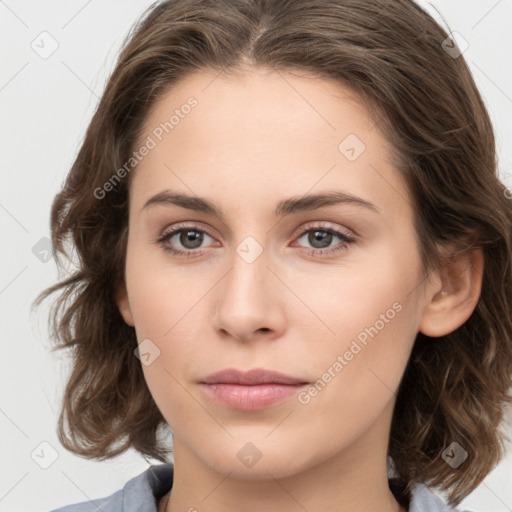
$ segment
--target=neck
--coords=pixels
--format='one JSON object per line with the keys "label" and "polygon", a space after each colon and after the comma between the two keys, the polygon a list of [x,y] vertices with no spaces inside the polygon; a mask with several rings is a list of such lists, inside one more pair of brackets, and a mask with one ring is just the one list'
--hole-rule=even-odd
{"label": "neck", "polygon": [[330,509],[348,512],[359,512],[379,510],[379,512],[406,512],[405,508],[401,507],[389,488],[387,472],[387,458],[385,450],[368,450],[367,440],[352,445],[345,452],[336,454],[316,465],[310,465],[304,470],[282,477],[278,475],[277,465],[250,477],[244,477],[233,473],[221,474],[195,456],[191,450],[175,436],[174,443],[174,473],[173,486],[167,500],[163,499],[161,512],[195,511],[208,512],[224,511],[249,512],[256,510],[263,512],[295,512],[300,509],[310,512],[318,512]]}
{"label": "neck", "polygon": [[[171,490],[159,501],[158,512],[174,512],[180,510],[186,510],[189,512],[198,512],[194,507],[186,507],[185,501],[174,493],[172,504],[170,499],[171,495]],[[390,492],[386,500],[380,500],[378,504],[375,504],[371,510],[378,510],[384,512],[408,512],[407,508],[400,505]],[[267,512],[273,511],[278,509],[272,497],[266,496],[264,501],[268,504],[264,509],[262,503],[257,503],[258,510],[263,510]],[[231,501],[237,499],[233,497],[230,502],[233,503],[250,503],[247,510],[253,510],[255,500],[250,498],[245,497],[242,502]],[[288,493],[292,502],[293,500],[305,510],[312,511],[313,509],[302,506],[298,501],[294,499],[291,493]],[[207,508],[203,507],[200,509],[206,512],[215,510],[215,505],[211,505]],[[354,510],[370,510],[369,505],[361,509],[359,504]],[[293,506],[290,510],[297,511],[297,506]],[[278,504],[279,510],[283,510],[282,506]],[[267,503],[272,502],[271,506]],[[349,510],[345,508],[342,510]]]}

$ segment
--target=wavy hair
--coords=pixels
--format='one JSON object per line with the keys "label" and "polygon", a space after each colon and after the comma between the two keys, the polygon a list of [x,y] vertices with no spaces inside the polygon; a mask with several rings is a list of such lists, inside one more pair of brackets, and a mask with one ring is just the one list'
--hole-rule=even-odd
{"label": "wavy hair", "polygon": [[[404,177],[413,200],[415,227],[425,276],[443,262],[437,246],[449,245],[459,253],[478,248],[483,251],[485,264],[481,296],[470,318],[451,334],[434,339],[418,333],[398,391],[387,453],[394,463],[396,481],[410,490],[416,481],[448,492],[450,505],[456,505],[480,483],[504,455],[506,434],[502,430],[507,406],[512,402],[512,280],[511,257],[512,205],[508,191],[498,178],[494,133],[487,110],[466,63],[444,29],[422,8],[410,0],[172,0],[153,4],[131,28],[75,160],[51,207],[51,233],[54,257],[60,268],[76,249],[77,260],[70,274],[38,295],[35,305],[59,291],[50,313],[50,329],[55,349],[69,348],[73,362],[59,418],[58,435],[65,448],[82,456],[104,460],[132,447],[144,455],[165,462],[169,451],[158,430],[168,427],[145,382],[140,362],[134,355],[137,342],[134,329],[126,325],[115,304],[115,291],[123,283],[127,239],[129,174],[99,200],[96,192],[129,160],[151,108],[171,87],[195,71],[208,70],[233,74],[252,66],[306,72],[335,81],[355,91],[377,119],[377,127],[394,148],[394,163]],[[444,461],[442,453],[455,440],[469,453],[467,458],[456,470]]]}

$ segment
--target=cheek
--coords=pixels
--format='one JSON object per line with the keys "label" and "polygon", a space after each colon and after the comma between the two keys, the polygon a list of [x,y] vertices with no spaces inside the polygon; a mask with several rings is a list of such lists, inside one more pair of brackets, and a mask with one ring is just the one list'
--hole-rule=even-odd
{"label": "cheek", "polygon": [[327,302],[323,305],[330,310],[324,309],[325,319],[337,335],[326,335],[322,343],[312,347],[302,355],[307,357],[308,365],[315,370],[317,380],[297,398],[300,404],[295,421],[299,429],[304,442],[319,443],[316,432],[322,432],[329,443],[320,445],[327,455],[336,445],[339,449],[349,445],[383,414],[391,414],[397,390],[408,360],[416,334],[414,321],[415,305],[405,299],[407,292],[405,287],[396,286],[387,288],[389,284],[381,281],[378,285],[363,291],[359,288],[342,300],[342,310]]}
{"label": "cheek", "polygon": [[292,285],[297,294],[302,297],[318,320],[317,326],[322,328],[324,340],[332,339],[338,349],[342,349],[345,343],[349,344],[352,339],[359,338],[362,343],[371,337],[388,338],[396,330],[397,326],[413,313],[414,307],[411,292],[419,284],[418,267],[410,256],[406,262],[400,252],[408,253],[402,246],[399,252],[389,247],[383,247],[379,251],[360,259],[356,258],[344,266],[317,273],[313,279],[305,275],[295,279]]}
{"label": "cheek", "polygon": [[198,274],[191,279],[190,271],[187,275],[179,265],[169,263],[169,257],[161,250],[149,245],[147,241],[136,239],[128,245],[126,268],[126,278],[129,300],[139,341],[146,338],[162,341],[169,335],[207,291],[205,277]]}
{"label": "cheek", "polygon": [[[313,346],[308,355],[308,363],[316,369],[318,380],[317,391],[312,390],[313,398],[319,395],[319,402],[324,400],[340,404],[347,403],[356,410],[369,406],[375,400],[389,399],[397,388],[408,361],[417,332],[418,308],[413,291],[419,282],[419,261],[410,256],[413,248],[406,245],[397,245],[400,251],[390,246],[358,268],[342,268],[328,279],[315,280],[313,285],[303,289],[303,297],[308,296],[324,326],[317,322],[323,332],[321,350]],[[309,398],[305,396],[303,401],[307,402]],[[331,411],[326,414],[337,414]]]}
{"label": "cheek", "polygon": [[197,375],[197,362],[202,349],[193,342],[200,337],[194,331],[186,316],[187,309],[178,299],[174,302],[164,301],[168,306],[161,310],[160,302],[152,300],[141,301],[140,306],[137,310],[137,336],[139,343],[139,352],[144,354],[144,344],[149,348],[148,352],[153,356],[150,364],[142,364],[143,374],[151,394],[157,406],[171,427],[184,423],[194,430],[194,419],[204,412],[196,404],[191,398],[190,391],[192,377]]}
{"label": "cheek", "polygon": [[339,400],[355,398],[353,405],[356,409],[370,396],[377,396],[380,388],[386,395],[396,389],[408,359],[415,337],[414,322],[410,321],[414,312],[399,294],[375,294],[370,298],[366,298],[364,310],[349,301],[342,311],[334,310],[325,318],[336,335],[326,336],[320,350],[311,350],[308,356],[309,363],[316,369],[317,377],[321,381],[317,387],[321,391],[328,386],[332,392],[326,399]]}
{"label": "cheek", "polygon": [[162,264],[148,263],[148,255],[138,248],[127,254],[126,268],[128,293],[136,331],[140,354],[149,354],[146,358],[141,355],[141,362],[144,376],[154,400],[171,426],[175,418],[179,418],[181,422],[190,416],[191,420],[198,411],[192,411],[190,395],[184,390],[189,384],[186,379],[197,374],[196,370],[198,355],[201,351],[196,342],[205,338],[199,331],[206,324],[198,322],[198,318],[205,318],[204,305],[204,297],[209,289],[207,275],[191,281],[190,274],[184,276],[179,267]]}

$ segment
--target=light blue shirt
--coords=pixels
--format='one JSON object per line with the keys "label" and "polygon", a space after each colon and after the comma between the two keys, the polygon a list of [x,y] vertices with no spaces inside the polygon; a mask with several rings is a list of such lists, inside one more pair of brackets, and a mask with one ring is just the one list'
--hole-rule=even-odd
{"label": "light blue shirt", "polygon": [[[173,464],[152,465],[144,472],[128,481],[122,489],[107,497],[70,505],[51,511],[53,512],[157,512],[157,501],[171,489],[173,477]],[[447,505],[435,494],[424,485],[417,483],[413,489],[410,503],[408,507],[408,512],[469,512],[451,508]]]}

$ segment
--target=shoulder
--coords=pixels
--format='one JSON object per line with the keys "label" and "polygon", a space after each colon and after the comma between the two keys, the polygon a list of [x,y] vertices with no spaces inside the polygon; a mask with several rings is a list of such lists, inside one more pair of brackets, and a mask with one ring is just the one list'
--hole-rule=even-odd
{"label": "shoulder", "polygon": [[109,496],[102,498],[89,500],[52,510],[51,512],[96,512],[100,510],[104,512],[157,512],[156,501],[162,496],[169,491],[172,485],[173,471],[173,464],[161,464],[150,466],[147,470],[128,481],[123,488]]}
{"label": "shoulder", "polygon": [[447,504],[436,494],[426,486],[418,482],[413,489],[411,500],[408,512],[472,512],[472,511],[453,508]]}

